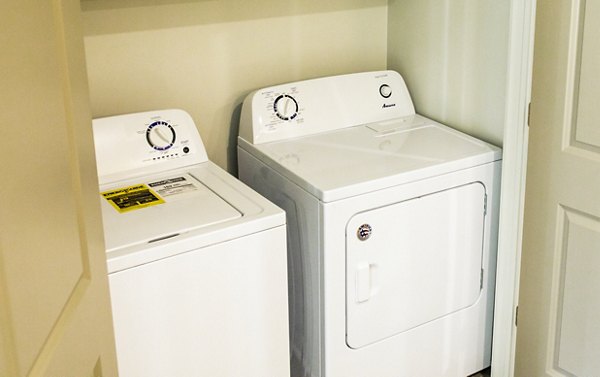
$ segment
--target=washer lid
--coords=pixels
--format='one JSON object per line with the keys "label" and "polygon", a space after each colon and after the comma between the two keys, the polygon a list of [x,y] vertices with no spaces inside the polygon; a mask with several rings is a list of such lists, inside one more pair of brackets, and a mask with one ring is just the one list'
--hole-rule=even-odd
{"label": "washer lid", "polygon": [[[285,213],[241,182],[210,161],[203,163],[158,174],[125,180],[101,186],[99,192],[109,194],[131,187],[141,203],[136,209],[131,209],[121,212],[102,195],[101,202],[107,251],[107,262],[108,272],[112,273],[198,249],[243,237],[270,229],[285,226]],[[165,202],[155,205],[149,194],[153,192]],[[128,198],[117,202],[126,207]],[[138,201],[130,200],[133,207]]]}
{"label": "washer lid", "polygon": [[194,176],[186,172],[169,172],[161,174],[123,181],[101,187],[101,204],[105,233],[105,240],[107,252],[139,244],[149,244],[175,237],[193,230],[230,221],[242,217],[242,213],[216,194]]}
{"label": "washer lid", "polygon": [[447,173],[487,163],[501,159],[501,149],[418,115],[411,116],[354,127],[312,136],[258,145],[251,145],[241,138],[238,139],[241,147],[254,155],[324,202],[329,202],[401,184]]}

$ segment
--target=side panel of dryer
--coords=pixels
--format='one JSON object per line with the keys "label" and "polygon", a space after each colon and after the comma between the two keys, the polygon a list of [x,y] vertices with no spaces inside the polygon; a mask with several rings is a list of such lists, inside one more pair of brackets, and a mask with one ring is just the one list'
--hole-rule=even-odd
{"label": "side panel of dryer", "polygon": [[119,375],[133,377],[195,376],[227,377],[236,376],[260,377],[271,376],[289,376],[288,331],[286,257],[281,246],[285,241],[285,228],[280,226],[271,229],[114,273],[109,276],[119,370]]}
{"label": "side panel of dryer", "polygon": [[238,147],[239,178],[243,182],[286,211],[287,233],[288,276],[290,332],[291,376],[318,377],[321,371],[322,303],[322,257],[318,251],[319,243],[319,201],[314,197],[242,149]]}
{"label": "side panel of dryer", "polygon": [[[322,377],[359,377],[468,376],[490,365],[494,292],[499,190],[501,161],[487,164],[334,202],[321,204],[321,250],[327,250],[323,255],[323,296],[324,340]],[[365,242],[358,239],[362,224],[371,224],[371,235]],[[390,239],[367,248],[368,241],[375,241],[381,231]],[[439,227],[451,227],[446,232]],[[376,215],[372,224],[370,215]]]}

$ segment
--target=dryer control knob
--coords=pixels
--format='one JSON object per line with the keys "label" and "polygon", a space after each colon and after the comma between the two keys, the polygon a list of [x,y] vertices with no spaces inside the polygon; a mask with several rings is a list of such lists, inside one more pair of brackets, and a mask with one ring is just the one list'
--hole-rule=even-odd
{"label": "dryer control knob", "polygon": [[274,102],[274,112],[280,119],[285,120],[291,120],[295,118],[298,114],[298,104],[296,100],[292,96],[283,94],[277,97]]}

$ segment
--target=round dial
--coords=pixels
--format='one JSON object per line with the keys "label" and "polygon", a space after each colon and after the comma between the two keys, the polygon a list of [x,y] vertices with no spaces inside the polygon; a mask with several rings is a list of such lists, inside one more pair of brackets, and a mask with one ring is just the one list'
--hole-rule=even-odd
{"label": "round dial", "polygon": [[146,139],[150,146],[156,150],[163,151],[171,148],[174,144],[176,138],[176,134],[174,129],[168,122],[162,121],[156,121],[149,125],[146,131]]}
{"label": "round dial", "polygon": [[381,96],[385,98],[389,98],[391,96],[392,92],[392,90],[390,86],[386,84],[384,84],[380,86],[379,91]]}
{"label": "round dial", "polygon": [[285,120],[291,120],[295,118],[298,114],[298,104],[292,96],[288,95],[280,95],[275,99],[274,104],[274,109],[275,113],[280,119]]}

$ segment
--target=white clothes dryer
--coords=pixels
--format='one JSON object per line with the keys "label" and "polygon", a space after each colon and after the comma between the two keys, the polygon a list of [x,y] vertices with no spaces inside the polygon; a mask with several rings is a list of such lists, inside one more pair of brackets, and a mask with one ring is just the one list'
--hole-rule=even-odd
{"label": "white clothes dryer", "polygon": [[119,374],[125,377],[204,376],[239,377],[289,376],[289,359],[285,217],[284,212],[208,160],[205,149],[191,117],[182,110],[163,110],[96,119],[93,123],[113,316]]}
{"label": "white clothes dryer", "polygon": [[243,103],[238,141],[239,178],[287,211],[292,377],[365,377],[466,376],[490,366],[494,293],[501,149],[416,114],[409,93],[401,76],[394,71],[380,71],[316,79],[264,88],[251,93]]}

